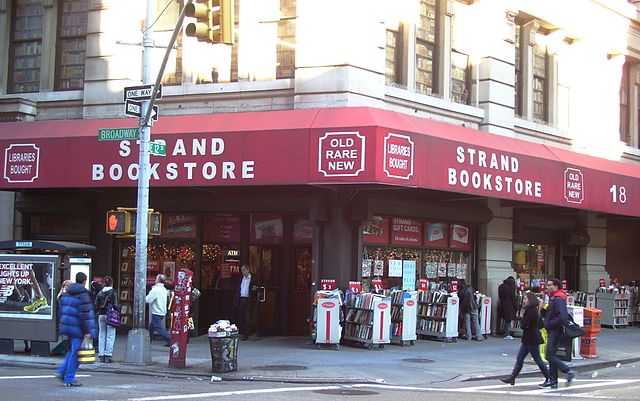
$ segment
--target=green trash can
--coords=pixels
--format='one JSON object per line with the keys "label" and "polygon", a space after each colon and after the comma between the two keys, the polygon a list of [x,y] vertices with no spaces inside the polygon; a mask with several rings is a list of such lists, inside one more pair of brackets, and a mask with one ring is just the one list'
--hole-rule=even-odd
{"label": "green trash can", "polygon": [[239,335],[238,331],[231,332],[217,332],[209,333],[209,341],[212,364],[212,373],[224,373],[237,371],[238,367],[237,358],[238,353]]}

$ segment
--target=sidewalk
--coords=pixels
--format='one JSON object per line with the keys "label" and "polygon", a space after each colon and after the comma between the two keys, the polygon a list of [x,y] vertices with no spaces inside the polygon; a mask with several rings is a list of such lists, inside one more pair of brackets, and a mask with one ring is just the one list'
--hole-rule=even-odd
{"label": "sidewalk", "polygon": [[[342,346],[339,351],[316,349],[307,338],[274,337],[253,339],[239,343],[239,371],[221,375],[224,380],[249,380],[316,383],[337,382],[345,383],[378,382],[402,385],[435,385],[453,381],[470,380],[510,374],[520,342],[491,337],[483,343],[460,341],[456,343],[445,343],[430,341],[418,341],[415,346],[402,347],[388,344],[381,350],[369,350]],[[159,343],[153,343],[153,365],[141,367],[123,363],[125,356],[126,336],[119,336],[114,351],[114,363],[82,366],[87,371],[150,375],[163,377],[172,376],[193,376],[208,380],[211,376],[208,340],[206,336],[190,339],[186,369],[168,369],[168,349]],[[598,359],[576,360],[572,364],[580,371],[588,371],[623,363],[634,363],[640,360],[640,329],[630,327],[617,330],[605,329],[598,339]],[[53,367],[61,358],[29,356],[18,352],[13,355],[0,355],[0,363],[7,365],[42,365]],[[535,364],[527,362],[523,373],[536,372]],[[22,342],[16,342],[18,348]]]}

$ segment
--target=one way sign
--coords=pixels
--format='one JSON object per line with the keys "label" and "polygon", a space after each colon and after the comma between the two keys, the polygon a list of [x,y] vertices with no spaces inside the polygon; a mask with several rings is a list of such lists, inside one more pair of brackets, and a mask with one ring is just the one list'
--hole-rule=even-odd
{"label": "one way sign", "polygon": [[[142,85],[140,86],[135,86],[125,87],[123,95],[123,101],[132,100],[150,100],[152,93],[154,85]],[[162,99],[162,85],[159,85],[155,100],[156,99]]]}
{"label": "one way sign", "polygon": [[[125,115],[133,117],[141,117],[142,113],[142,103],[137,101],[131,100],[126,100],[125,107]],[[150,117],[152,121],[158,121],[158,116],[159,108],[157,105],[153,105],[153,108],[151,113],[151,117]]]}

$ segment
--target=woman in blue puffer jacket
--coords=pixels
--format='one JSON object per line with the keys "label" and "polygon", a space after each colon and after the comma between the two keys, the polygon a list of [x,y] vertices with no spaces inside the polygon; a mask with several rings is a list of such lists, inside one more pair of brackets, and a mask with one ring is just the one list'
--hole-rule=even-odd
{"label": "woman in blue puffer jacket", "polygon": [[60,321],[59,328],[60,334],[65,335],[69,337],[70,347],[63,362],[57,370],[58,377],[67,387],[80,386],[80,383],[75,381],[75,375],[78,368],[78,362],[77,353],[81,346],[84,337],[91,338],[96,336],[95,318],[93,306],[89,292],[85,287],[87,276],[81,272],[76,275],[76,283],[70,284],[60,299]]}

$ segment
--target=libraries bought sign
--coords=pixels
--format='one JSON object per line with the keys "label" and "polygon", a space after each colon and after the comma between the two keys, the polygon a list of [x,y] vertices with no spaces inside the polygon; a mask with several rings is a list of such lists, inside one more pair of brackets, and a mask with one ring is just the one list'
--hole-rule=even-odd
{"label": "libraries bought sign", "polygon": [[10,183],[29,183],[33,182],[38,178],[39,170],[40,149],[34,144],[10,144],[5,150],[4,175],[4,179]]}

